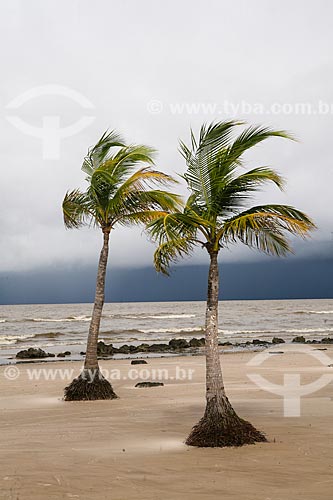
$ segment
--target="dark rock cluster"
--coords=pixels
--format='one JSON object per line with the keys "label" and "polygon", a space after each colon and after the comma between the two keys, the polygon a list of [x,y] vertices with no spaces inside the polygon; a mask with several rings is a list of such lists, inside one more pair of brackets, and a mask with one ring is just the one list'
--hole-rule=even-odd
{"label": "dark rock cluster", "polygon": [[98,348],[97,352],[99,357],[106,357],[111,356],[114,354],[123,354],[146,353],[176,352],[181,351],[185,349],[203,347],[205,343],[205,338],[198,339],[194,338],[189,341],[182,339],[174,339],[170,340],[168,344],[164,343],[152,344],[143,343],[137,346],[131,345],[126,344],[118,348],[115,347],[111,344],[106,344],[102,341],[98,341]]}
{"label": "dark rock cluster", "polygon": [[306,340],[304,336],[297,336],[291,341],[294,343],[316,344],[333,344],[333,338],[327,337],[328,338],[323,338],[320,340]]}
{"label": "dark rock cluster", "polygon": [[[188,341],[184,339],[173,339],[166,343],[151,344],[143,343],[137,346],[126,344],[118,348],[115,347],[111,344],[106,344],[102,341],[98,341],[97,353],[100,358],[110,357],[114,354],[156,353],[180,353],[187,349],[191,352],[197,348],[204,347],[205,343],[204,337],[199,339],[193,338]],[[284,339],[277,337],[273,337],[272,341],[257,339],[241,343],[220,342],[219,346],[247,347],[252,346],[271,346],[285,343]],[[31,348],[20,351],[16,354],[16,359],[40,359],[50,357],[55,357],[55,354],[46,352],[39,348]],[[320,340],[306,340],[304,336],[295,336],[292,341],[293,343],[312,344],[333,344],[333,338],[323,338]],[[69,350],[56,355],[62,358],[72,355]],[[85,352],[81,352],[80,355],[85,355]]]}
{"label": "dark rock cluster", "polygon": [[61,352],[57,354],[57,357],[59,357],[63,358],[67,356],[70,356],[71,354],[71,352],[69,351],[63,351],[65,352]]}
{"label": "dark rock cluster", "polygon": [[29,348],[26,350],[19,351],[16,355],[16,358],[21,359],[38,359],[50,357],[55,357],[55,354],[51,353],[48,353],[43,350],[39,348]]}

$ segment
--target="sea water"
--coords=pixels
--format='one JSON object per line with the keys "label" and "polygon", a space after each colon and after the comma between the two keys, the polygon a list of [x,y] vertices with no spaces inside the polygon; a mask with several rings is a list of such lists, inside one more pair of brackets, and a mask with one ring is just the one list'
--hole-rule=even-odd
{"label": "sea water", "polygon": [[[333,299],[305,300],[297,300],[233,301],[220,301],[219,306],[219,337],[221,342],[226,341],[240,343],[258,338],[264,340],[271,340],[274,335],[288,341],[299,334],[308,339],[320,339],[333,336]],[[92,304],[46,304],[41,305],[12,305],[0,306],[0,364],[11,362],[18,351],[30,347],[37,347],[56,354],[65,350],[71,351],[73,359],[80,359],[80,351],[84,351],[92,312]],[[205,302],[189,302],[180,302],[107,303],[104,307],[99,338],[107,343],[111,343],[118,347],[124,344],[167,342],[173,338],[200,338],[204,336]]]}

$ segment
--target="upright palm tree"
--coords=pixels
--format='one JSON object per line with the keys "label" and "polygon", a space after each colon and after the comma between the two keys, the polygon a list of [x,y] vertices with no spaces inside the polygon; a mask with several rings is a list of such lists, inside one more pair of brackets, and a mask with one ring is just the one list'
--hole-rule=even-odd
{"label": "upright palm tree", "polygon": [[167,275],[170,263],[182,256],[190,254],[196,245],[201,245],[208,253],[210,261],[206,312],[205,335],[206,361],[206,409],[203,417],[188,436],[186,443],[193,446],[210,447],[237,446],[266,440],[265,436],[248,422],[238,416],[228,400],[224,387],[220,362],[218,344],[218,311],[219,277],[218,257],[220,250],[230,244],[238,241],[272,255],[281,256],[291,251],[285,232],[305,237],[314,226],[313,222],[303,213],[290,206],[280,205],[262,205],[244,209],[251,195],[265,183],[272,182],[281,189],[284,181],[275,171],[267,167],[258,167],[246,172],[240,172],[239,167],[243,166],[243,154],[249,149],[270,137],[279,137],[288,138],[287,133],[260,127],[247,127],[237,138],[233,139],[233,133],[236,127],[242,123],[227,121],[201,127],[198,140],[191,132],[191,144],[189,148],[181,141],[180,150],[188,168],[184,175],[190,194],[184,207],[169,214],[163,215],[149,223],[148,230],[155,241],[159,244],[154,257],[156,269]]}
{"label": "upright palm tree", "polygon": [[[66,193],[62,206],[65,226],[69,228],[78,228],[84,225],[93,224],[101,230],[103,235],[103,246],[100,254],[97,277],[95,298],[88,337],[84,368],[80,375],[65,389],[65,400],[79,400],[112,399],[117,397],[111,385],[102,375],[99,369],[97,357],[97,347],[100,324],[104,300],[106,268],[107,268],[110,232],[116,227],[148,222],[157,217],[165,215],[166,211],[174,210],[179,202],[178,196],[152,187],[173,182],[171,177],[152,168],[154,151],[149,147],[142,145],[125,145],[124,141],[115,131],[104,134],[95,146],[89,150],[88,154],[83,163],[82,170],[87,174],[88,188],[83,192],[77,189]],[[142,166],[137,171],[133,170],[138,166]]]}

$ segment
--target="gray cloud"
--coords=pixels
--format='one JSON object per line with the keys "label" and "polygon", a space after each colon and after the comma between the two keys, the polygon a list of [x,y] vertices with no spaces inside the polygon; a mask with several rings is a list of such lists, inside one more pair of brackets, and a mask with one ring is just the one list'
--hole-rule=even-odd
{"label": "gray cloud", "polygon": [[[270,188],[256,199],[294,204],[309,213],[320,227],[312,243],[300,247],[300,253],[317,252],[316,242],[328,241],[332,230],[332,164],[330,148],[332,113],[318,114],[319,101],[333,107],[332,66],[332,3],[324,0],[306,3],[302,1],[272,3],[260,0],[231,2],[209,0],[204,4],[187,0],[167,3],[129,0],[122,2],[96,1],[10,0],[2,2],[0,24],[2,60],[1,101],[1,153],[0,218],[1,270],[29,269],[59,262],[95,263],[100,244],[99,235],[93,231],[64,231],[60,207],[65,190],[85,185],[80,166],[87,149],[107,127],[120,129],[130,141],[151,144],[160,150],[158,166],[169,173],[183,172],[184,165],[177,151],[178,138],[187,138],[190,125],[197,129],[203,121],[230,118],[233,112],[226,113],[224,102],[231,103],[239,118],[293,131],[301,142],[294,143],[276,140],[255,150],[248,158],[249,166],[271,164],[288,179],[288,191],[282,194]],[[61,142],[60,157],[56,160],[42,159],[42,141],[22,133],[5,119],[14,112],[5,107],[15,97],[32,88],[49,84],[65,86],[80,93],[92,102],[94,109],[88,112],[69,98],[41,96],[22,105],[15,113],[28,123],[40,127],[44,116],[59,115],[61,127],[70,125],[86,114],[94,114],[95,120],[89,127]],[[118,230],[113,237],[111,255],[115,266],[123,266],[131,262],[141,266],[150,263],[153,249],[139,230]],[[225,257],[230,260],[252,258],[253,254],[239,247]],[[161,101],[163,110],[151,114],[147,108],[152,100]],[[299,103],[309,103],[312,113],[302,114],[296,109]],[[284,112],[274,113],[271,106],[277,103],[286,106]],[[193,262],[203,261],[203,253],[198,251]],[[186,111],[186,105],[194,103],[200,107]],[[183,112],[175,112],[175,105],[185,105]],[[213,112],[203,106],[213,105]]]}

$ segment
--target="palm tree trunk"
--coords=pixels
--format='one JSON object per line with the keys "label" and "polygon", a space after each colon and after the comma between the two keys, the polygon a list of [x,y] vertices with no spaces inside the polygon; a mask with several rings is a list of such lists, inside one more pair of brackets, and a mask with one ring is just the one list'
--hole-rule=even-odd
{"label": "palm tree trunk", "polygon": [[96,284],[95,297],[91,321],[90,323],[84,367],[86,369],[94,370],[99,368],[97,357],[97,347],[101,318],[105,295],[105,281],[109,249],[109,241],[110,231],[105,230],[103,233],[103,246],[101,251],[99,260]]}
{"label": "palm tree trunk", "polygon": [[210,263],[208,281],[208,288],[206,310],[205,346],[206,358],[206,395],[207,407],[219,405],[223,411],[223,401],[226,396],[223,381],[219,354],[218,337],[218,305],[219,283],[219,271],[216,252],[210,254]]}
{"label": "palm tree trunk", "polygon": [[104,302],[105,292],[105,281],[108,257],[110,229],[103,229],[103,246],[100,254],[96,284],[95,297],[94,305],[89,330],[84,368],[82,372],[70,385],[65,388],[65,395],[64,399],[67,401],[80,400],[112,399],[117,398],[110,383],[103,377],[99,369],[97,354],[97,348],[100,324]]}
{"label": "palm tree trunk", "polygon": [[210,263],[208,279],[208,287],[206,313],[206,327],[205,340],[206,362],[206,409],[203,417],[199,422],[192,430],[185,443],[192,446],[209,447],[239,446],[259,441],[266,441],[266,437],[249,423],[238,416],[227,398],[224,387],[220,359],[218,341],[218,306],[219,284],[218,252],[214,251],[209,251]]}

